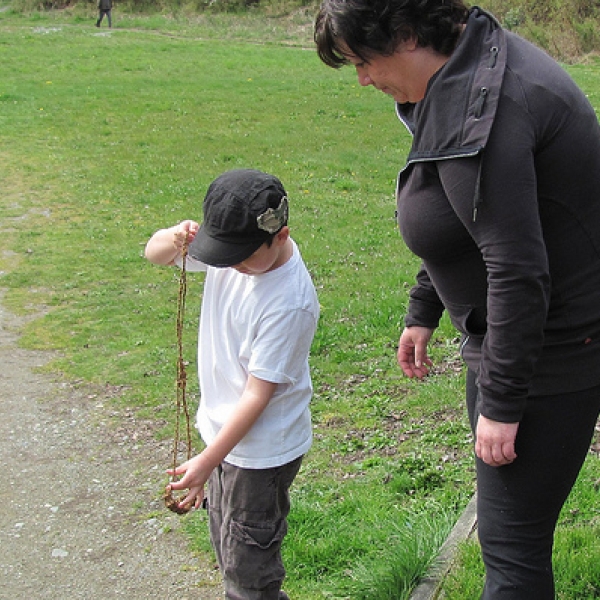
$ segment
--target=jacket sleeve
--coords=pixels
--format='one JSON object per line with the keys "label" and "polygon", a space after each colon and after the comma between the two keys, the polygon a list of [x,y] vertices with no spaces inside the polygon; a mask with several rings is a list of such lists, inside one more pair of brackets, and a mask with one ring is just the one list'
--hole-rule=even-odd
{"label": "jacket sleeve", "polygon": [[425,327],[433,329],[437,328],[444,309],[443,305],[434,287],[424,266],[422,264],[417,276],[417,283],[411,290],[409,294],[409,304],[405,322],[405,327],[418,326]]}
{"label": "jacket sleeve", "polygon": [[[451,205],[476,243],[485,262],[487,273],[487,330],[483,340],[478,378],[482,401],[481,413],[488,418],[503,422],[518,422],[522,417],[536,363],[541,353],[550,295],[549,267],[538,206],[534,150],[536,142],[533,121],[527,111],[506,101],[499,109],[487,146],[481,156],[440,162],[438,166],[441,181]],[[482,196],[475,218],[473,210],[473,187],[479,175]]]}

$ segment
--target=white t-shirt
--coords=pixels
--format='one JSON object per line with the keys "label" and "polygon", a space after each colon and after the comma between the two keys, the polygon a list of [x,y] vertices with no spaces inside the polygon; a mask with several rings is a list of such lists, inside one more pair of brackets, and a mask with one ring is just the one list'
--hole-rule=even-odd
{"label": "white t-shirt", "polygon": [[314,286],[296,245],[293,241],[293,255],[287,262],[275,270],[259,275],[244,275],[231,268],[214,268],[189,258],[185,267],[191,271],[206,271],[200,323],[198,349],[198,367],[201,397],[196,424],[204,443],[210,444],[237,404],[245,388],[249,373],[262,380],[279,384],[269,404],[248,433],[225,459],[228,463],[245,468],[269,468],[286,464],[307,452],[312,442],[312,429],[309,405],[312,394],[308,357],[319,315],[319,305]]}

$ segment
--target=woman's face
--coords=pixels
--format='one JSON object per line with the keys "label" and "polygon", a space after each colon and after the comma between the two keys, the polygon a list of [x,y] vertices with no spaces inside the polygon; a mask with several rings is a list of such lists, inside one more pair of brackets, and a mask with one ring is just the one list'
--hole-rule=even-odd
{"label": "woman's face", "polygon": [[397,103],[416,103],[424,98],[429,80],[447,61],[449,57],[443,56],[426,47],[419,47],[413,42],[409,40],[400,44],[392,56],[375,55],[367,62],[358,57],[350,52],[345,53],[346,59],[355,67],[360,85],[365,86],[371,85],[382,92],[391,96]]}

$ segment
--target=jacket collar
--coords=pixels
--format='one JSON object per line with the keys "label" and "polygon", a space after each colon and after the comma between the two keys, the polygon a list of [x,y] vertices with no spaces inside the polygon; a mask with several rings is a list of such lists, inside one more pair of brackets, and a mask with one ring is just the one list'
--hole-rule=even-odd
{"label": "jacket collar", "polygon": [[414,137],[407,163],[451,158],[478,154],[486,145],[495,116],[506,64],[506,35],[498,21],[490,14],[475,6],[471,11],[464,31],[455,50],[449,60],[431,79],[424,99],[417,104],[396,104],[397,115]]}

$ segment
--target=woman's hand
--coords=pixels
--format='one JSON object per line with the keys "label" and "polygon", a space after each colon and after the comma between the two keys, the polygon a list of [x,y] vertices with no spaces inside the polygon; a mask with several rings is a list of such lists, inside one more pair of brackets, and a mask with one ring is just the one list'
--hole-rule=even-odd
{"label": "woman's hand", "polygon": [[405,328],[400,338],[397,353],[397,360],[404,373],[409,377],[416,377],[421,379],[427,375],[429,371],[429,367],[433,364],[427,353],[427,346],[432,335],[433,329],[415,326]]}
{"label": "woman's hand", "polygon": [[478,421],[476,429],[476,436],[475,451],[477,456],[488,465],[496,467],[506,465],[512,463],[517,457],[515,450],[515,442],[518,429],[519,423],[509,423],[497,422],[480,415]]}

